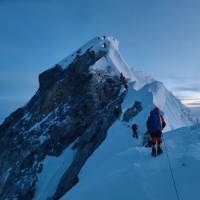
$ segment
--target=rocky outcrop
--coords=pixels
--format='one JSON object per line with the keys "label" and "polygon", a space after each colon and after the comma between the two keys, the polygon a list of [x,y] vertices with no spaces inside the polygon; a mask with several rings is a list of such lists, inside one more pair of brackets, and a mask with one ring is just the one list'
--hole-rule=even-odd
{"label": "rocky outcrop", "polygon": [[82,56],[78,55],[70,65],[64,69],[58,65],[46,71],[39,75],[39,89],[26,106],[15,111],[8,117],[0,127],[0,160],[0,200],[17,198],[18,199],[28,200],[34,198],[35,188],[35,184],[37,181],[37,174],[42,171],[42,162],[47,155],[56,156],[61,155],[62,151],[79,138],[77,144],[72,148],[76,148],[76,154],[73,161],[61,179],[53,199],[58,199],[78,182],[78,174],[88,158],[98,147],[106,137],[107,129],[114,123],[117,118],[113,115],[113,111],[116,105],[120,105],[125,97],[126,91],[119,96],[118,95],[121,88],[119,77],[115,76],[111,76],[112,68],[108,66],[109,71],[95,70],[90,71],[89,67],[102,57],[105,56],[105,52],[101,51],[97,53],[87,50]]}
{"label": "rocky outcrop", "polygon": [[128,110],[124,113],[123,117],[123,121],[128,122],[140,112],[142,111],[142,107],[141,102],[135,101],[133,106],[131,108],[127,109]]}

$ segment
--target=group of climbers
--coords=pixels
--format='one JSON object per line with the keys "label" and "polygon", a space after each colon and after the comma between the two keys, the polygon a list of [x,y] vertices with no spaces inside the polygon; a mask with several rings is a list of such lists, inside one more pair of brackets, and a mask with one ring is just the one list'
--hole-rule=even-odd
{"label": "group of climbers", "polygon": [[[114,110],[114,112],[115,116],[119,118],[122,112],[121,107],[122,106],[119,106],[117,105]],[[124,86],[127,91],[128,89],[128,83],[124,76],[122,72],[120,74],[120,79],[123,84],[124,82]]]}
{"label": "group of climbers", "polygon": [[124,86],[127,91],[128,89],[128,82],[125,78],[122,72],[120,74],[120,79],[123,84],[124,82]]}
{"label": "group of climbers", "polygon": [[[151,139],[148,143],[146,147],[151,146],[152,148],[152,150],[151,155],[155,157],[156,155],[160,155],[162,152],[162,131],[166,125],[165,119],[164,118],[160,113],[160,109],[156,107],[151,111],[147,121],[146,124],[148,132],[149,136],[150,134]],[[133,133],[133,137],[138,138],[138,127],[139,127],[136,123],[131,126]],[[120,106],[116,106],[114,112],[115,116],[118,117],[121,115],[122,111]],[[156,142],[157,144],[157,150],[156,147]]]}
{"label": "group of climbers", "polygon": [[[155,107],[150,113],[150,115],[146,123],[147,129],[151,139],[150,140],[147,146],[151,146],[152,148],[152,150],[151,155],[155,157],[156,155],[160,155],[162,152],[162,131],[166,125],[165,119],[164,118],[160,113],[160,109],[157,107]],[[139,138],[138,137],[138,126],[136,123],[132,125],[133,137]],[[120,74],[120,79],[124,84],[125,89],[128,90],[128,83],[122,72]],[[122,111],[121,112],[121,107],[117,106],[116,107],[114,112],[117,118],[118,117],[121,115]],[[157,150],[156,147],[156,142],[157,144]]]}
{"label": "group of climbers", "polygon": [[[114,110],[114,115],[118,118],[119,118],[122,112],[121,107],[120,105],[117,105]],[[123,81],[126,91],[128,88],[128,83],[124,76],[123,77],[123,73],[120,73],[120,79],[122,83]]]}
{"label": "group of climbers", "polygon": [[[151,155],[155,157],[156,155],[160,155],[162,152],[162,131],[166,125],[165,119],[164,118],[160,113],[160,109],[157,107],[150,112],[150,116],[149,116],[147,121],[146,124],[148,132],[149,136],[150,134],[151,139],[146,146],[147,147],[151,146],[152,148],[152,150]],[[133,134],[134,132],[133,137],[134,137],[138,138],[138,134],[137,131],[138,125],[137,124],[133,124],[132,126]],[[156,142],[157,144],[157,150],[156,147]]]}
{"label": "group of climbers", "polygon": [[[160,155],[162,152],[162,131],[166,125],[166,123],[164,118],[161,114],[160,116],[160,109],[156,107],[155,109],[150,112],[150,115],[146,123],[147,129],[151,139],[149,141],[145,146],[148,147],[152,147],[152,150],[151,155],[155,157],[157,156],[155,155]],[[131,126],[133,132],[133,136],[134,138],[138,138],[138,127],[139,127],[136,123]],[[120,117],[122,111],[120,106],[116,106],[114,112],[114,113],[116,117]],[[157,144],[157,150],[156,147],[156,142]]]}

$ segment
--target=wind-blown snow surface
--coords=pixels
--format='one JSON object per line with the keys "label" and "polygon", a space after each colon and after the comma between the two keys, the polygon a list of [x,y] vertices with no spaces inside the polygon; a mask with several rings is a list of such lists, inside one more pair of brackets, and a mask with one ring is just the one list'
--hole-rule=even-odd
{"label": "wind-blown snow surface", "polygon": [[[123,112],[134,105],[135,100],[141,102],[143,110],[128,123],[122,122],[122,117],[113,124],[108,131],[106,140],[101,145],[88,160],[82,169],[79,175],[79,183],[68,192],[61,200],[108,200],[112,199],[119,200],[155,200],[160,199],[165,200],[175,200],[179,194],[180,200],[196,199],[200,199],[200,194],[198,194],[200,175],[197,170],[200,166],[199,159],[200,161],[200,124],[194,126],[180,129],[175,131],[167,132],[171,130],[190,125],[195,118],[185,106],[166,89],[162,83],[157,81],[146,74],[138,71],[134,68],[129,66],[125,63],[118,50],[118,41],[109,36],[104,40],[101,38],[95,38],[80,48],[82,54],[89,48],[96,52],[102,50],[107,52],[106,56],[97,61],[94,65],[90,66],[91,73],[95,73],[94,69],[108,70],[108,66],[111,67],[111,74],[119,76],[121,71],[129,82],[129,89],[122,105]],[[38,176],[37,188],[34,200],[38,200],[45,199],[53,195],[61,177],[69,166],[73,158],[75,152],[68,147],[59,158],[51,157],[47,157],[44,161],[43,171]],[[146,148],[142,147],[143,139],[143,135],[146,131],[146,122],[150,111],[156,106],[160,107],[166,120],[167,125],[164,130],[164,137],[165,141],[163,150],[163,154],[156,158],[150,157],[150,148]],[[139,124],[139,139],[132,138],[132,131],[130,127],[134,123]],[[57,64],[65,68],[75,57],[75,52]],[[106,50],[101,46],[104,41],[107,45]],[[172,176],[176,180],[174,185]],[[178,195],[176,192],[175,185],[177,187]],[[172,174],[170,170],[170,164],[172,169]]]}

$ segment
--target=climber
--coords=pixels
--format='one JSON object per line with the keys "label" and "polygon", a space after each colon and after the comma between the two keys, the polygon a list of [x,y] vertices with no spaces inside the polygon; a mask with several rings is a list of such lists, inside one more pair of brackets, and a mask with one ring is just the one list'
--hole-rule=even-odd
{"label": "climber", "polygon": [[104,43],[103,42],[102,47],[106,48],[106,43]]}
{"label": "climber", "polygon": [[137,136],[135,137],[138,138],[138,134],[137,131],[138,125],[137,124],[133,124],[132,127],[133,133],[133,137]]}
{"label": "climber", "polygon": [[[151,138],[152,151],[151,155],[155,157],[156,155],[160,155],[162,152],[162,131],[163,129],[166,125],[166,123],[163,116],[160,115],[160,109],[156,107],[155,109],[150,112],[150,116],[149,116],[147,121],[146,124],[149,134],[150,132]],[[158,143],[157,146],[157,154],[156,151],[156,142]]]}
{"label": "climber", "polygon": [[120,106],[116,106],[114,110],[114,113],[116,117],[119,117],[121,115],[122,111]]}
{"label": "climber", "polygon": [[127,91],[129,87],[127,82],[126,84],[125,82],[124,86]]}
{"label": "climber", "polygon": [[125,77],[123,75],[122,71],[120,74],[120,79],[123,83],[125,79]]}
{"label": "climber", "polygon": [[128,84],[128,82],[125,78],[124,80],[124,84]]}
{"label": "climber", "polygon": [[124,86],[127,91],[129,87],[128,85],[128,82],[125,78],[124,80]]}

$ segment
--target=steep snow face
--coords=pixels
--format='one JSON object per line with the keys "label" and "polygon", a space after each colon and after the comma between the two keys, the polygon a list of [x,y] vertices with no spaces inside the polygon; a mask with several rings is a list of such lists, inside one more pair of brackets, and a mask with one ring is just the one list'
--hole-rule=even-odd
{"label": "steep snow face", "polygon": [[149,75],[148,75],[145,73],[141,71],[137,71],[134,67],[130,67],[131,75],[131,80],[129,81],[135,81],[135,85],[134,83],[133,87],[136,91],[137,90],[141,89],[144,85],[151,83],[155,81],[155,79],[154,79]]}
{"label": "steep snow face", "polygon": [[163,131],[165,132],[178,128],[185,126],[188,126],[197,123],[196,121],[196,117],[195,116],[191,114],[190,110],[181,103],[180,100],[173,96],[173,94],[166,89],[164,85],[160,82],[156,81],[146,85],[142,88],[140,90],[136,90],[133,88],[134,82],[129,83],[130,88],[127,93],[127,95],[122,105],[123,112],[125,112],[128,108],[132,107],[135,101],[137,101],[141,102],[142,107],[142,111],[130,121],[129,125],[130,127],[132,123],[135,123],[139,124],[141,133],[145,133],[146,129],[146,122],[147,120],[151,110],[155,107],[159,107],[161,110],[161,114],[164,115],[167,124],[164,130]]}
{"label": "steep snow face", "polygon": [[153,103],[158,107],[161,109],[163,109],[164,104],[165,106],[166,96],[166,89],[163,84],[163,83],[156,81],[148,85],[147,86],[148,91],[152,93],[153,95]]}
{"label": "steep snow face", "polygon": [[[155,106],[160,108],[161,110],[161,114],[164,115],[167,125],[164,130],[165,132],[168,131],[185,126],[188,126],[198,122],[197,121],[196,118],[187,107],[182,104],[180,100],[176,98],[173,94],[166,89],[163,83],[156,81],[152,82],[152,83],[145,85],[142,89],[138,90],[138,93],[143,92],[147,92],[151,94],[152,98],[149,102],[145,101],[145,104],[151,104],[151,107],[149,111],[155,107]],[[146,99],[145,95],[144,98]],[[147,93],[146,96],[148,95]]]}

